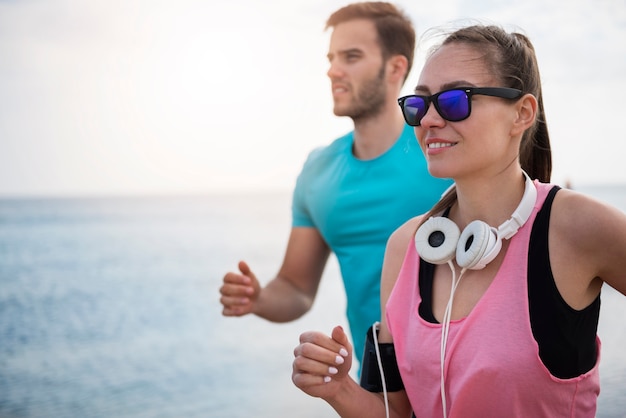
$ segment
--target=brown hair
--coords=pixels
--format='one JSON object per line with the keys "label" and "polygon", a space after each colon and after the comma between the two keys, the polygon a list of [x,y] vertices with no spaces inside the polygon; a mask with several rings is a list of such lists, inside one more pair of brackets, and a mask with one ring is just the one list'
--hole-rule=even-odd
{"label": "brown hair", "polygon": [[[541,83],[537,60],[534,48],[527,36],[516,32],[510,33],[497,26],[478,24],[459,29],[447,36],[440,46],[458,43],[466,44],[483,53],[483,58],[488,67],[504,86],[518,89],[526,93],[532,94],[537,98],[538,106],[537,118],[533,126],[524,132],[520,145],[519,156],[521,167],[533,179],[538,179],[543,182],[550,182],[552,166],[551,151],[549,136],[543,103]],[[454,190],[441,199],[424,218],[425,220],[451,206],[456,200],[456,191]]]}
{"label": "brown hair", "polygon": [[325,29],[331,28],[345,22],[357,19],[364,19],[371,20],[375,25],[383,57],[385,61],[390,57],[396,55],[401,55],[406,57],[408,61],[408,66],[405,81],[413,64],[415,45],[415,31],[411,21],[403,11],[391,3],[383,2],[356,2],[343,7],[334,12],[328,19],[326,23]]}

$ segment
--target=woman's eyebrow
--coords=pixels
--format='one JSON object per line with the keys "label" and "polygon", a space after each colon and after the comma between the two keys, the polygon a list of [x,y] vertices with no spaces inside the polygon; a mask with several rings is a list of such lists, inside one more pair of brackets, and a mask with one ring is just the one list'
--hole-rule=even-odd
{"label": "woman's eyebrow", "polygon": [[[465,80],[456,80],[456,81],[445,83],[440,87],[439,91],[461,87],[474,87],[476,84],[469,82]],[[417,85],[415,88],[415,92],[423,92],[432,93],[428,87],[424,85]]]}

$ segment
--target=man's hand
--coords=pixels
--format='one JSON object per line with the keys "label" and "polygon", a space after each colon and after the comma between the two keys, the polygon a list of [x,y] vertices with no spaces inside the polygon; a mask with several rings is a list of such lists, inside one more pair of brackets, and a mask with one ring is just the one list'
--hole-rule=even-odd
{"label": "man's hand", "polygon": [[259,296],[261,289],[259,282],[248,266],[244,261],[240,261],[238,265],[240,273],[228,272],[223,279],[223,284],[220,289],[221,296],[220,301],[223,306],[222,314],[225,316],[242,316],[253,312],[254,306]]}

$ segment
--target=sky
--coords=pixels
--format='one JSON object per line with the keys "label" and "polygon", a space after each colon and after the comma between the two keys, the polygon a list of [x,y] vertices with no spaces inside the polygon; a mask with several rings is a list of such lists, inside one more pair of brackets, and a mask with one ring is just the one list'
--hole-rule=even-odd
{"label": "sky", "polygon": [[[236,192],[290,190],[308,153],[351,130],[351,120],[333,116],[329,81],[326,75],[329,32],[323,30],[328,15],[349,1],[327,0],[231,0],[217,3],[203,0],[0,0],[0,196],[61,196]],[[412,18],[419,36],[430,28],[462,19],[474,19],[523,31],[535,45],[542,74],[544,100],[553,150],[553,181],[577,184],[626,183],[626,138],[622,129],[626,110],[626,0],[528,0],[520,2],[484,0],[395,1]],[[410,94],[418,79],[424,51],[418,48],[416,62],[402,93]]]}

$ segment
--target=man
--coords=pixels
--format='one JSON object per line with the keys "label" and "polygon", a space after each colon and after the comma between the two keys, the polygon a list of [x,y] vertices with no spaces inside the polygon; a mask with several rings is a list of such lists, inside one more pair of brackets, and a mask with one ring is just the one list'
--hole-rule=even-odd
{"label": "man", "polygon": [[412,66],[415,44],[415,33],[411,23],[404,13],[391,4],[382,2],[353,3],[338,10],[329,17],[325,29],[333,28],[328,53],[330,67],[327,74],[331,82],[335,115],[351,117],[355,130],[324,147],[313,151],[308,157],[298,178],[293,196],[292,213],[292,227],[284,259],[277,276],[263,288],[248,265],[243,261],[239,263],[239,273],[228,272],[220,289],[224,316],[240,316],[251,313],[274,322],[287,322],[298,318],[311,309],[329,254],[334,252],[338,260],[347,296],[347,315],[357,358],[361,359],[367,329],[380,318],[380,277],[386,241],[390,234],[410,217],[427,211],[439,198],[451,182],[431,177],[411,127],[406,126],[396,100]]}

